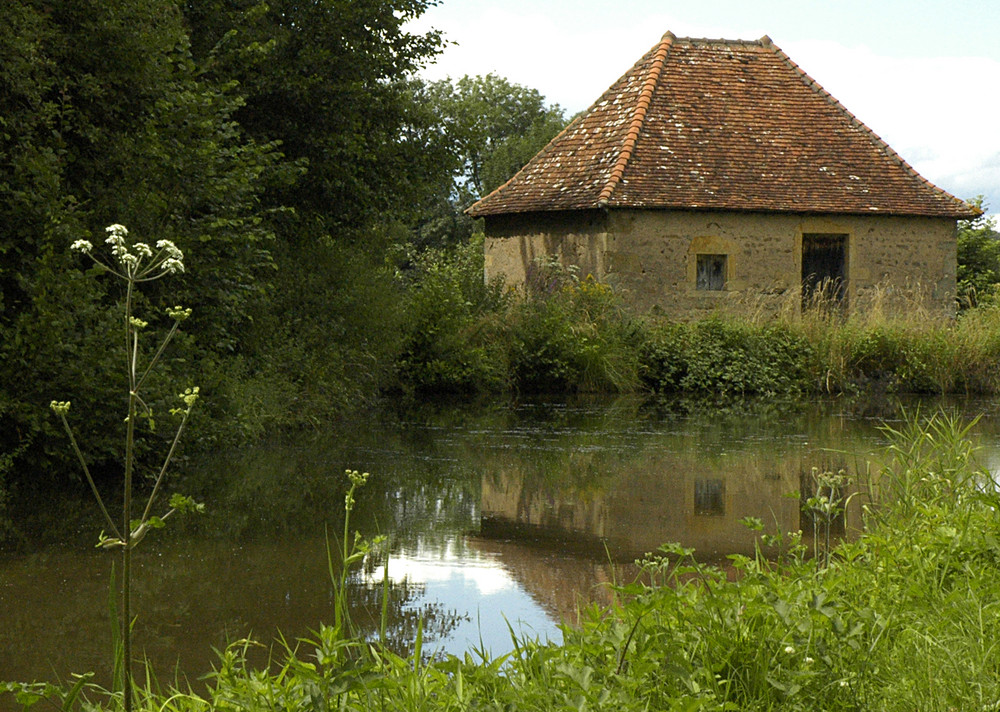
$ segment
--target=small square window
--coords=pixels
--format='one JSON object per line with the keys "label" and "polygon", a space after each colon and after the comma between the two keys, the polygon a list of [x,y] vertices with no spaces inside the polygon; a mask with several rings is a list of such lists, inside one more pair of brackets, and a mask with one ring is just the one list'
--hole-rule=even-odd
{"label": "small square window", "polygon": [[725,484],[723,479],[695,479],[694,514],[700,516],[725,515]]}
{"label": "small square window", "polygon": [[721,254],[697,254],[697,270],[696,289],[704,291],[719,291],[724,290],[726,281],[727,255]]}

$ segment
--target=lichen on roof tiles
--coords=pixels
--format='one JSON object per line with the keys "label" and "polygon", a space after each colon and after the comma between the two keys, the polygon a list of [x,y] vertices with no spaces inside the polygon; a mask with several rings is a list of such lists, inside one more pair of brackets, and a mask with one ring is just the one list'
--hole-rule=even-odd
{"label": "lichen on roof tiles", "polygon": [[669,32],[585,112],[558,135],[512,179],[468,209],[473,216],[526,212],[609,208],[708,209],[753,211],[896,214],[968,218],[977,215],[976,209],[928,182],[855,116],[824,90],[767,37],[754,41],[677,38]]}

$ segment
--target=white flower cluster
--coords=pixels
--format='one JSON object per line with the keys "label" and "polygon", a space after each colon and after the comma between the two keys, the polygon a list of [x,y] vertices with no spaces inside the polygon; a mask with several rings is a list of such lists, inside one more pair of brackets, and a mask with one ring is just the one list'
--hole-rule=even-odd
{"label": "white flower cluster", "polygon": [[174,306],[176,307],[166,309],[166,314],[171,318],[177,321],[183,321],[190,317],[192,313],[192,308],[184,308],[180,306]]}
{"label": "white flower cluster", "polygon": [[166,256],[161,265],[162,271],[171,273],[184,272],[183,255],[182,251],[171,241],[167,240],[161,240],[156,243],[157,248],[165,253]]}
{"label": "white flower cluster", "polygon": [[109,236],[104,241],[111,246],[112,255],[125,265],[128,261],[124,257],[134,257],[128,253],[127,246],[125,239],[128,234],[127,228],[119,224],[112,224],[105,229]]}
{"label": "white flower cluster", "polygon": [[132,280],[145,281],[159,278],[169,274],[184,273],[183,252],[171,240],[158,240],[155,251],[148,243],[136,242],[130,246],[127,239],[129,233],[126,227],[120,224],[112,224],[105,229],[108,236],[105,241],[110,247],[113,258],[123,270],[117,270],[92,255],[93,245],[90,241],[82,239],[72,242],[71,249],[87,255],[106,268],[122,277]]}
{"label": "white flower cluster", "polygon": [[64,416],[68,413],[71,403],[70,401],[58,401],[54,400],[50,402],[50,407],[57,415]]}
{"label": "white flower cluster", "polygon": [[190,409],[198,399],[199,395],[199,387],[195,386],[195,387],[188,388],[178,396],[184,403]]}

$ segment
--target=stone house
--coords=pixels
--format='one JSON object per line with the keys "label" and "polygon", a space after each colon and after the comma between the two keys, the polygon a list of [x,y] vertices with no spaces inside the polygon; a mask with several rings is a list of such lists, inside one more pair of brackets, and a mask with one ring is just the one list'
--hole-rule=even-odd
{"label": "stone house", "polygon": [[739,291],[775,308],[826,283],[850,307],[878,288],[917,288],[938,310],[953,311],[956,276],[956,220],[976,217],[978,210],[925,180],[871,130],[814,81],[766,36],[756,42],[679,38],[668,32],[648,53],[505,184],[470,207],[469,215],[485,218],[485,277],[503,276],[510,285],[525,285],[541,255],[578,266],[581,273],[614,283],[639,310],[658,309],[674,317],[690,317],[712,310],[727,296]]}

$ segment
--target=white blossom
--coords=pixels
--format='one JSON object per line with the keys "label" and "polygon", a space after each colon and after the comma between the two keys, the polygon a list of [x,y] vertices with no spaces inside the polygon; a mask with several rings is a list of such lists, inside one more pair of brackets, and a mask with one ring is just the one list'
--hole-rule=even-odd
{"label": "white blossom", "polygon": [[112,224],[106,228],[106,232],[110,235],[119,239],[122,240],[128,235],[128,230],[124,225],[118,224]]}
{"label": "white blossom", "polygon": [[92,242],[84,239],[80,239],[73,242],[70,247],[71,250],[81,252],[85,254],[89,254],[93,248]]}
{"label": "white blossom", "polygon": [[127,252],[127,247],[123,238],[117,235],[111,235],[104,241],[111,246],[112,255],[119,259],[121,255]]}
{"label": "white blossom", "polygon": [[178,321],[182,321],[185,320],[191,316],[192,312],[191,308],[184,308],[180,306],[174,306],[176,307],[166,309],[166,312],[169,317]]}
{"label": "white blossom", "polygon": [[184,272],[184,266],[182,260],[171,257],[164,260],[161,265],[162,270],[169,273],[173,273]]}
{"label": "white blossom", "polygon": [[178,260],[183,260],[183,253],[171,240],[159,240],[156,244],[157,248],[166,252],[167,256]]}
{"label": "white blossom", "polygon": [[62,402],[54,400],[50,402],[50,407],[57,415],[65,416],[68,412],[70,408],[71,402],[69,401]]}
{"label": "white blossom", "polygon": [[133,248],[140,257],[144,257],[148,258],[153,256],[152,250],[148,244],[139,242],[134,244]]}

